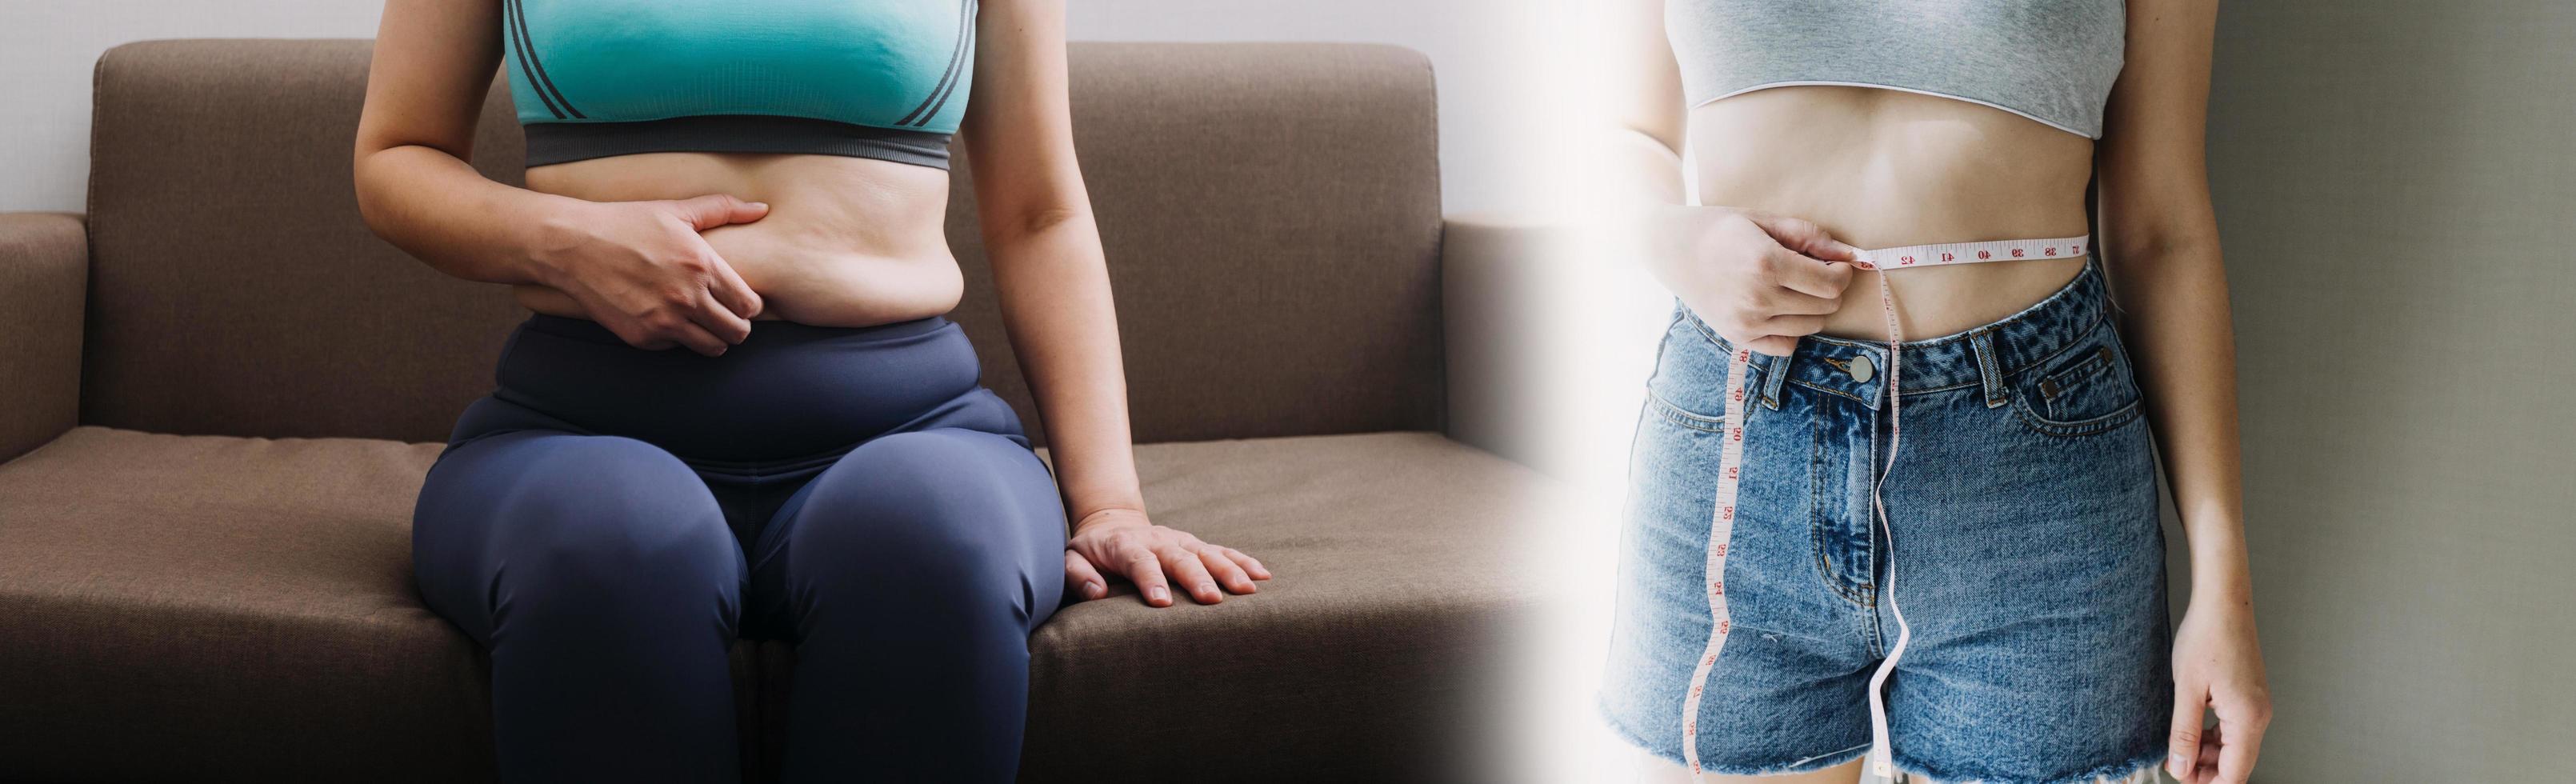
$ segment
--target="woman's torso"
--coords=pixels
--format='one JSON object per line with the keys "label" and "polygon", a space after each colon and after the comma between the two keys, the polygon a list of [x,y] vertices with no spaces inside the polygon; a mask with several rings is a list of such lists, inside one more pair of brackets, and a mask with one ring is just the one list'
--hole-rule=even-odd
{"label": "woman's torso", "polygon": [[[1907,0],[1858,4],[1827,0],[1666,0],[1666,26],[1683,79],[1701,203],[1749,208],[1810,219],[1844,241],[1864,248],[1975,241],[2068,237],[2088,232],[2084,198],[2108,94],[2124,61],[2126,4],[2119,0]],[[1938,336],[1992,322],[2044,297],[2072,279],[2083,262],[2067,259],[1917,268],[1893,277],[1907,336]],[[1824,332],[1849,338],[1885,335],[1880,307],[1846,307],[1829,317]],[[1861,273],[1846,292],[1846,305],[1876,298],[1876,273]]]}
{"label": "woman's torso", "polygon": [[[1947,242],[2077,236],[2088,232],[2084,197],[2091,174],[2092,141],[2007,112],[1951,99],[1880,89],[1834,86],[1796,86],[1765,89],[1717,101],[1693,110],[1688,121],[1701,203],[1746,208],[1809,219],[1842,241],[1864,249]],[[1919,268],[1892,277],[1906,336],[1944,336],[2004,318],[2058,290],[2082,269],[2081,257]],[[1877,300],[1877,272],[1857,272],[1843,296],[1844,307],[1827,317],[1824,335],[1883,339],[1887,328]]]}
{"label": "woman's torso", "polygon": [[[977,10],[975,0],[891,0],[858,4],[820,0],[743,4],[706,0],[675,0],[643,5],[595,0],[504,0],[505,69],[529,143],[526,185],[533,190],[592,201],[661,200],[723,194],[770,205],[763,219],[702,231],[705,241],[764,299],[760,318],[836,327],[872,326],[941,314],[956,306],[963,280],[944,240],[949,135],[960,126],[972,89]],[[519,286],[518,302],[541,313],[587,318],[572,298],[546,287]]]}
{"label": "woman's torso", "polygon": [[[764,299],[760,319],[780,319],[819,326],[871,326],[943,314],[954,308],[962,294],[962,276],[943,234],[949,181],[947,170],[881,160],[818,154],[658,152],[575,161],[528,169],[527,186],[534,190],[593,201],[676,199],[719,193],[769,204],[768,215],[752,223],[722,226],[701,233],[709,244]],[[569,296],[541,286],[518,286],[517,301],[535,311],[563,316],[588,317]]]}

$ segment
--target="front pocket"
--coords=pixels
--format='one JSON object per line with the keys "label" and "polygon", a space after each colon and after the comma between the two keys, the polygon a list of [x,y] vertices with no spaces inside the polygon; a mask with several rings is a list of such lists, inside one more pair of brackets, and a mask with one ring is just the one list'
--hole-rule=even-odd
{"label": "front pocket", "polygon": [[2052,419],[2064,421],[2088,419],[2103,410],[2102,399],[2108,392],[2113,402],[2107,407],[2115,409],[2127,401],[2118,399],[2120,390],[2095,390],[2094,385],[2119,381],[2108,377],[2119,365],[2109,344],[2100,344],[2085,352],[2073,363],[2043,378],[2036,387],[2042,402],[2040,408]]}
{"label": "front pocket", "polygon": [[2101,432],[2126,424],[2142,414],[2142,395],[2116,336],[2106,324],[2100,338],[2050,362],[2037,380],[2014,385],[2016,415],[2037,431],[2055,436],[2078,436]]}
{"label": "front pocket", "polygon": [[2016,395],[2013,404],[2017,417],[2026,425],[2041,434],[2062,437],[2078,437],[2106,432],[2139,419],[2143,412],[2143,402],[2133,399],[2126,405],[2106,414],[2083,420],[2063,420],[2051,419],[2033,408],[2026,397]]}
{"label": "front pocket", "polygon": [[1723,433],[1725,425],[1722,415],[1714,416],[1693,412],[1673,403],[1650,388],[1647,395],[1650,409],[1659,417],[1676,425],[1716,433]]}
{"label": "front pocket", "polygon": [[[1679,312],[1661,340],[1656,370],[1645,386],[1649,396],[1650,408],[1658,417],[1677,424],[1711,432],[1722,430],[1725,410],[1730,359],[1716,339],[1687,314]],[[1757,386],[1762,368],[1748,364],[1744,380],[1748,387]]]}

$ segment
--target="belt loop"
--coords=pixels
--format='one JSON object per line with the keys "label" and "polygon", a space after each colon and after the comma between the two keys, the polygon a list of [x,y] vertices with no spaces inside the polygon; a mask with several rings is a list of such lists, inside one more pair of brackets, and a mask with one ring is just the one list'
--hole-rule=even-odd
{"label": "belt loop", "polygon": [[1998,354],[1993,342],[1993,329],[1980,327],[1969,335],[1969,345],[1977,363],[1987,405],[1990,409],[2004,406],[2010,402],[2010,391],[2005,384]]}
{"label": "belt loop", "polygon": [[1799,338],[1788,355],[1772,357],[1765,365],[1762,383],[1762,402],[1768,408],[1775,411],[1780,410],[1780,396],[1785,380],[1788,375],[1788,368],[1797,352],[1797,347],[1803,345],[1803,338]]}

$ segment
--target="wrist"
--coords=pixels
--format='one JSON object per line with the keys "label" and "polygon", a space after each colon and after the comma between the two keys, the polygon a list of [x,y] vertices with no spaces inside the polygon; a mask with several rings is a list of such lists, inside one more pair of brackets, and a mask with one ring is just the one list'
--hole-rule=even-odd
{"label": "wrist", "polygon": [[589,227],[595,225],[591,212],[592,202],[558,197],[552,199],[537,212],[535,219],[521,222],[524,228],[517,244],[520,273],[525,282],[561,289],[577,259],[573,251],[587,243]]}
{"label": "wrist", "polygon": [[2216,612],[2234,614],[2250,614],[2252,605],[2251,589],[2247,581],[2228,579],[2200,579],[2196,577],[2193,581],[2186,612]]}
{"label": "wrist", "polygon": [[1111,504],[1076,507],[1071,530],[1077,534],[1093,528],[1114,528],[1124,526],[1141,526],[1149,524],[1141,503],[1131,504]]}
{"label": "wrist", "polygon": [[2191,564],[2189,604],[2193,607],[2226,608],[2251,608],[2252,592],[2250,573],[2240,551],[2224,553],[2196,553]]}

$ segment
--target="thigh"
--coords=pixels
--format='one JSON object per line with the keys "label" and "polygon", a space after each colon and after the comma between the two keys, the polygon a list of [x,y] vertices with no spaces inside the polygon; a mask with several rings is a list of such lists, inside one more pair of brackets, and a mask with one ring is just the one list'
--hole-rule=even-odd
{"label": "thigh", "polygon": [[[2152,449],[2146,423],[2114,395],[2073,428],[2024,397],[1991,409],[1973,389],[1908,408],[1905,450],[1888,485],[1894,604],[1886,623],[1900,610],[1913,635],[1889,685],[1890,724],[1898,764],[1941,780],[2055,781],[2128,772],[2160,755],[2171,698],[2164,553]],[[2016,396],[2036,391],[2017,382]]]}
{"label": "thigh", "polygon": [[873,601],[904,602],[930,608],[947,602],[987,600],[1006,603],[1031,627],[1053,613],[1061,599],[1063,553],[1067,536],[1063,506],[1048,468],[1016,438],[965,428],[938,428],[885,435],[856,447],[793,494],[753,544],[752,578],[756,606],[765,624],[799,630],[818,620],[818,597],[827,590],[867,593]]}
{"label": "thigh", "polygon": [[[598,594],[623,585],[712,590],[725,597],[737,593],[744,562],[712,494],[689,468],[667,452],[635,439],[544,430],[515,430],[484,435],[454,445],[441,455],[424,481],[413,518],[413,555],[417,582],[430,606],[488,645],[499,608],[515,589],[543,587],[555,592]],[[682,575],[702,575],[709,586],[670,585]],[[624,579],[646,573],[660,575],[658,580]]]}
{"label": "thigh", "polygon": [[[1860,757],[1870,738],[1864,691],[1873,655],[1868,646],[1865,570],[1846,570],[1828,558],[1849,525],[1820,504],[1819,484],[1840,487],[1835,459],[1849,439],[1827,437],[1829,429],[1855,424],[1840,403],[1792,386],[1779,397],[1776,409],[1758,397],[1749,404],[1738,505],[1723,576],[1731,629],[1709,677],[1700,707],[1699,755],[1706,770],[1739,773],[1808,771]],[[1679,319],[1668,333],[1635,435],[1612,642],[1599,705],[1619,732],[1666,760],[1682,760],[1682,714],[1691,678],[1713,628],[1704,579],[1723,437],[1726,358],[1690,319]]]}

